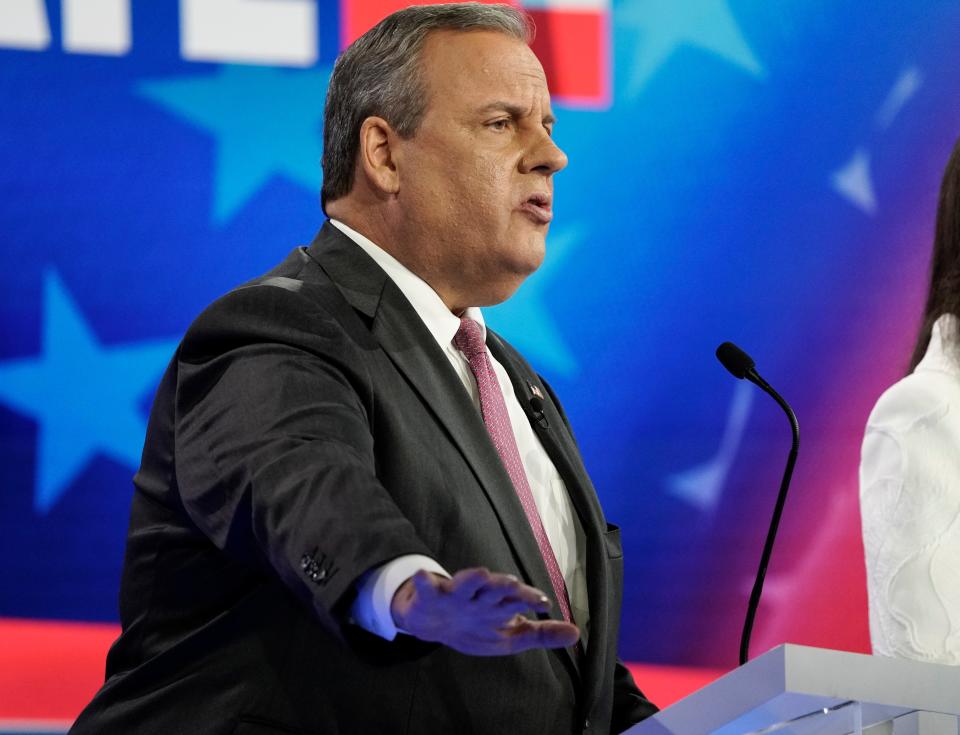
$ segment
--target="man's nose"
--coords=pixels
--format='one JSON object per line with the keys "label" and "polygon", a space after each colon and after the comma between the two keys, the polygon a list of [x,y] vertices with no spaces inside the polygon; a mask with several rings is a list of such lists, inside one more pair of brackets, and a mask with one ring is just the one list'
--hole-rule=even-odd
{"label": "man's nose", "polygon": [[530,147],[521,164],[522,172],[526,173],[535,171],[548,175],[554,174],[566,167],[568,160],[567,156],[547,132],[543,131],[531,142]]}

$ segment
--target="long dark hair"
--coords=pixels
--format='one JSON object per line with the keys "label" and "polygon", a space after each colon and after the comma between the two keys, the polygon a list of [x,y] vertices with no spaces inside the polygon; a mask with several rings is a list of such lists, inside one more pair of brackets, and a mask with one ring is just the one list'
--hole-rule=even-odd
{"label": "long dark hair", "polygon": [[[940,191],[936,227],[930,271],[930,284],[921,327],[910,363],[911,373],[923,357],[928,347],[934,322],[943,314],[952,314],[960,317],[960,140],[958,138],[946,167]],[[960,345],[960,318],[953,328],[957,331],[951,337]]]}

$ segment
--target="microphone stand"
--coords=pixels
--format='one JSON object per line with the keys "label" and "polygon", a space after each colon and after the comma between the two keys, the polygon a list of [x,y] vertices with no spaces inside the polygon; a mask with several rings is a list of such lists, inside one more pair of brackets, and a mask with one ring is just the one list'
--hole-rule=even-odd
{"label": "microphone stand", "polygon": [[766,573],[777,533],[799,448],[799,426],[796,416],[787,402],[758,374],[754,368],[750,367],[744,376],[772,397],[785,412],[791,424],[792,434],[792,444],[782,479],[770,526],[767,535],[754,585],[750,595],[747,613],[740,642],[739,665],[747,663],[751,634],[762,591]]}

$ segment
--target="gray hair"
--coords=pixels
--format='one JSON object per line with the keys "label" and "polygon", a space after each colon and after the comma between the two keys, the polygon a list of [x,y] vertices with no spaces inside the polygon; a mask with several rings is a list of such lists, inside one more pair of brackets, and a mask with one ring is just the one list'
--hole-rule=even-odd
{"label": "gray hair", "polygon": [[352,43],[336,60],[328,88],[325,108],[324,131],[322,205],[346,195],[352,189],[361,126],[366,117],[377,116],[384,118],[402,138],[410,138],[416,133],[426,109],[427,94],[420,66],[420,55],[427,36],[433,30],[490,30],[503,33],[529,44],[533,40],[534,28],[529,16],[508,5],[487,5],[471,2],[409,7],[391,14]]}

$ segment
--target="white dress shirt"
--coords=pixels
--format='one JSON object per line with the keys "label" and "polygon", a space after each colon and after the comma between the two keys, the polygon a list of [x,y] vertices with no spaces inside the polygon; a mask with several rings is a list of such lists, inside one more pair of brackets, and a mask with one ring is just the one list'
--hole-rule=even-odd
{"label": "white dress shirt", "polygon": [[[516,396],[506,370],[487,350],[504,397],[519,452],[539,514],[566,584],[573,616],[586,643],[589,623],[585,569],[585,536],[563,481],[533,430]],[[427,283],[374,243],[338,220],[331,220],[332,224],[359,246],[387,273],[413,307],[443,351],[479,411],[479,395],[475,378],[464,355],[452,345],[461,320],[447,308],[440,297]],[[354,622],[389,641],[398,633],[390,611],[390,604],[398,587],[420,569],[449,576],[438,562],[422,555],[407,555],[391,561],[368,573],[361,579],[351,613]],[[480,308],[470,307],[462,315],[477,321],[485,337],[485,325]]]}
{"label": "white dress shirt", "polygon": [[870,416],[864,438],[860,471],[860,501],[867,573],[871,643],[875,654],[960,665],[960,347],[952,342],[956,318],[947,315],[936,321],[926,354],[913,373],[895,384],[882,395]]}

